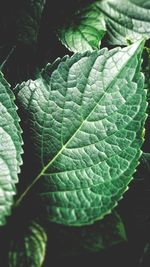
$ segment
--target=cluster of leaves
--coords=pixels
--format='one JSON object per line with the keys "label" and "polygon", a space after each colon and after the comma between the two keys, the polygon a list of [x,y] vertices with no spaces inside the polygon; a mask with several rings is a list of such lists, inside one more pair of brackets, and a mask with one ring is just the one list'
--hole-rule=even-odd
{"label": "cluster of leaves", "polygon": [[[0,208],[1,239],[8,237],[2,253],[5,266],[18,267],[35,267],[46,266],[45,258],[46,250],[55,251],[62,257],[69,257],[82,253],[103,251],[121,242],[127,242],[129,233],[125,229],[126,220],[122,219],[121,204],[124,200],[124,194],[127,190],[130,182],[134,178],[134,187],[138,188],[137,183],[140,179],[144,180],[143,171],[148,178],[150,155],[148,150],[149,138],[148,134],[150,83],[150,54],[149,50],[150,26],[150,1],[134,0],[117,0],[79,1],[67,3],[67,8],[63,1],[57,2],[52,6],[49,1],[41,0],[36,1],[32,0],[20,1],[15,0],[10,6],[10,14],[8,14],[7,0],[0,12],[0,61],[1,65],[0,82]],[[143,244],[144,252],[138,260],[139,267],[143,265],[150,249],[150,236]],[[60,9],[56,13],[59,3]]]}

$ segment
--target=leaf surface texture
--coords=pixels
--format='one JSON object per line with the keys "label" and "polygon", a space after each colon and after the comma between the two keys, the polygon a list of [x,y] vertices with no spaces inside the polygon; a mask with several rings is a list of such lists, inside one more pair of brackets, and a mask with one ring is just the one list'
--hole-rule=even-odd
{"label": "leaf surface texture", "polygon": [[17,88],[18,94],[18,101],[26,117],[36,155],[41,165],[41,171],[37,176],[24,194],[25,195],[36,184],[38,188],[38,194],[43,202],[48,216],[51,221],[68,225],[79,225],[90,224],[94,221],[102,218],[112,210],[127,189],[127,186],[131,180],[141,154],[140,148],[143,142],[143,129],[145,120],[146,100],[146,93],[143,88],[144,84],[143,76],[140,72],[141,57],[141,53],[143,49],[143,41],[139,41],[133,45],[122,49],[119,48],[108,51],[106,48],[96,52],[80,54],[76,54],[70,58],[66,57],[57,61],[48,67],[41,77],[34,81],[29,81],[24,83]]}
{"label": "leaf surface texture", "polygon": [[125,45],[129,43],[127,42],[134,42],[138,40],[143,37],[150,38],[150,1],[148,0],[145,1],[141,0],[103,0],[101,1],[97,1],[97,5],[100,9],[100,14],[101,12],[104,14],[107,27],[107,31],[108,39],[111,44],[120,45]]}
{"label": "leaf surface texture", "polygon": [[20,171],[20,166],[22,162],[21,158],[22,150],[22,146],[21,129],[19,125],[19,118],[16,111],[16,107],[14,103],[14,96],[10,89],[9,85],[6,81],[0,72],[0,225],[5,224],[5,220],[6,216],[10,214],[11,207],[13,203],[13,195],[16,193],[15,184],[18,180],[18,174]]}
{"label": "leaf surface texture", "polygon": [[19,236],[16,237],[16,239],[12,240],[10,245],[9,260],[9,267],[19,267],[17,266],[23,267],[27,266],[34,267],[41,267],[45,258],[45,254],[47,241],[47,235],[44,229],[37,223],[33,221],[30,225],[24,226]]}
{"label": "leaf surface texture", "polygon": [[106,31],[105,23],[103,14],[101,13],[97,7],[94,2],[94,4],[92,4],[87,8],[82,9],[75,14],[73,19],[67,21],[69,22],[65,25],[65,26],[58,30],[58,35],[63,44],[68,47],[68,49],[74,52],[84,52],[88,50],[91,51],[95,49],[98,50],[99,48],[100,42]]}

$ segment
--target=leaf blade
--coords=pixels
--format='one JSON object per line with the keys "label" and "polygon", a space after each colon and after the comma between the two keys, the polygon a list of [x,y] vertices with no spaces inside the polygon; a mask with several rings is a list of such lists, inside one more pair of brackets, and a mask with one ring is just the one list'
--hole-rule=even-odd
{"label": "leaf blade", "polygon": [[[145,119],[146,101],[146,94],[143,88],[143,76],[139,73],[143,40],[129,47],[109,51],[103,49],[99,52],[87,53],[82,55],[78,54],[59,64],[56,70],[52,72],[51,79],[47,81],[40,78],[38,80],[28,82],[22,85],[18,94],[18,98],[20,103],[29,116],[30,129],[36,126],[36,135],[34,128],[31,136],[34,131],[34,143],[38,152],[41,163],[42,171],[33,182],[29,189],[39,180],[39,189],[40,197],[45,204],[45,208],[50,220],[60,223],[72,225],[77,225],[90,224],[94,221],[103,218],[117,203],[127,189],[127,185],[131,180],[139,159],[141,153],[140,148],[143,142],[141,130],[142,131]],[[28,111],[28,104],[30,101],[30,108]]]}
{"label": "leaf blade", "polygon": [[10,214],[11,207],[13,203],[13,196],[16,192],[15,186],[14,186],[17,181],[18,183],[18,174],[20,171],[20,166],[22,163],[21,155],[23,151],[22,146],[21,129],[19,125],[19,118],[16,111],[16,107],[14,103],[14,95],[10,90],[9,85],[6,81],[0,72],[0,107],[1,111],[0,118],[0,164],[1,169],[0,180],[0,188],[1,196],[0,200],[1,206],[0,221],[0,225],[6,224],[5,223],[6,216]]}
{"label": "leaf blade", "polygon": [[24,226],[19,236],[13,240],[11,240],[9,255],[9,266],[11,267],[24,266],[41,267],[43,264],[45,257],[46,246],[47,240],[47,235],[42,226],[41,226],[37,223],[33,221],[32,221],[30,225]]}
{"label": "leaf blade", "polygon": [[75,14],[73,19],[70,21],[68,21],[68,24],[61,28],[57,31],[58,36],[62,43],[70,50],[74,52],[84,52],[88,50],[90,51],[94,50],[98,50],[99,48],[100,43],[106,31],[105,22],[103,16],[99,11],[94,3],[89,6],[89,7],[82,9]]}
{"label": "leaf blade", "polygon": [[123,0],[124,1],[118,0],[113,1],[111,0],[105,0],[101,1],[97,1],[97,6],[104,15],[107,27],[108,38],[107,39],[111,44],[120,45],[127,45],[129,42],[132,43],[142,38],[150,38],[149,28],[150,26],[150,19],[149,21],[150,13],[150,8],[149,1],[127,0],[129,1]]}

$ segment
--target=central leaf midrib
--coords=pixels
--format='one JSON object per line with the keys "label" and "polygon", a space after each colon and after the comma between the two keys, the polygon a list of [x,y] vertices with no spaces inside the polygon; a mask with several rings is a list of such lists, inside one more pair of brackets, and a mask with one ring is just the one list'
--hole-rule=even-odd
{"label": "central leaf midrib", "polygon": [[[100,160],[102,161],[95,164],[93,164],[90,166],[82,168],[70,170],[68,170],[57,172],[49,173],[45,173],[41,176],[46,175],[51,175],[65,173],[67,172],[78,171],[85,169],[90,168],[97,165],[101,163],[105,160],[106,160],[106,158],[102,160]],[[125,129],[127,129],[127,128],[136,117],[137,115],[140,111],[140,109],[139,109],[134,116],[133,118],[132,116],[132,121],[131,121],[128,123],[127,124],[125,127]],[[107,140],[107,137],[104,138],[103,138],[99,141],[98,141],[95,143],[81,147],[78,147],[80,148],[87,147],[85,146],[95,145],[95,144],[100,142],[104,140]],[[109,138],[113,135],[117,133],[118,131],[117,129],[115,132],[114,132],[110,135],[108,137]],[[111,155],[113,156],[107,157],[107,159],[115,156],[115,154]],[[122,130],[124,127],[124,126],[120,128],[119,131],[122,131]],[[123,150],[119,152],[118,155],[120,155],[120,154]],[[136,90],[135,94],[135,96],[137,92]],[[73,149],[77,149],[78,148],[73,148]],[[134,96],[133,94],[132,98]],[[133,131],[129,130],[130,131],[132,132]],[[130,145],[132,144],[131,142]]]}
{"label": "central leaf midrib", "polygon": [[[78,192],[82,190],[93,189],[93,188],[98,186],[98,185],[102,184],[101,182],[99,182],[97,183],[92,185],[88,187],[85,187],[76,189],[76,188],[67,190],[55,191],[50,191],[42,193],[40,193],[41,196],[45,195],[54,194],[59,194],[60,192],[62,193],[67,192],[71,192],[75,191]],[[136,166],[138,162],[137,158],[137,155],[141,153],[141,150],[139,149],[130,163],[129,166],[132,164],[135,159],[136,159]],[[112,180],[115,181],[119,180],[119,179],[121,176],[125,175],[126,171],[127,171],[128,167],[116,178]],[[110,180],[105,180],[107,181],[103,181],[103,183],[104,184],[107,185],[105,184],[110,183]],[[135,143],[136,139],[134,141],[133,139],[132,146]],[[128,145],[127,150],[129,147]]]}
{"label": "central leaf midrib", "polygon": [[[127,60],[127,61],[120,70],[120,71],[115,77],[108,85],[104,93],[96,104],[92,109],[85,119],[84,119],[80,125],[74,133],[70,138],[62,147],[49,163],[44,167],[39,175],[44,175],[45,172],[49,167],[56,159],[67,146],[70,142],[75,136],[82,127],[86,121],[87,121],[91,114],[103,98],[108,90],[109,90],[110,86],[112,86],[115,82],[116,78],[118,77],[125,67],[127,63],[128,64],[131,61],[133,57],[132,57]],[[136,71],[135,72],[136,74]]]}
{"label": "central leaf midrib", "polygon": [[[135,57],[135,53],[137,53],[139,46],[138,47],[134,54],[125,62],[120,70],[120,71],[108,85],[103,95],[99,100],[94,107],[90,112],[85,119],[77,129],[73,135],[71,137],[58,152],[53,158],[41,171],[36,177],[33,181],[27,188],[20,197],[16,203],[16,206],[18,206],[27,193],[28,193],[37,181],[43,176],[44,176],[46,171],[58,157],[67,146],[69,143],[74,137],[81,128],[83,125],[87,120],[91,114],[103,98],[110,87],[111,86],[115,83],[115,81],[120,74],[128,63],[131,61],[132,61],[133,57]],[[109,56],[106,60],[108,60]],[[116,53],[118,52],[117,50]],[[114,57],[114,54],[113,55]],[[106,62],[105,63],[106,65]],[[135,72],[136,74],[136,71]]]}

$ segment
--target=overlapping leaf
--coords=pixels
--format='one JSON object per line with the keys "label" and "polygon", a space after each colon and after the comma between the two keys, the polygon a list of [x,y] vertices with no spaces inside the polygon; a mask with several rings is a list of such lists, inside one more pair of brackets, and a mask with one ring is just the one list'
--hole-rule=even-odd
{"label": "overlapping leaf", "polygon": [[76,52],[84,52],[88,50],[91,51],[94,49],[98,50],[99,48],[100,42],[106,31],[105,23],[103,14],[101,13],[95,4],[91,4],[88,8],[82,9],[74,15],[73,19],[72,21],[68,20],[68,24],[58,31],[58,35],[63,44],[67,46],[71,51]]}
{"label": "overlapping leaf", "polygon": [[122,49],[119,48],[111,50],[103,49],[97,52],[81,54],[76,54],[70,58],[65,58],[61,61],[58,60],[54,65],[49,67],[49,76],[47,71],[44,76],[34,81],[29,81],[18,87],[18,100],[27,118],[34,147],[41,166],[41,171],[37,176],[29,187],[21,197],[25,197],[32,187],[37,183],[39,196],[43,202],[50,220],[59,223],[70,225],[79,225],[90,224],[94,221],[103,218],[105,214],[109,213],[127,189],[127,185],[131,180],[139,159],[141,153],[140,148],[143,142],[143,127],[145,119],[146,101],[146,93],[143,87],[143,76],[140,72],[141,54],[143,47],[143,42],[139,41],[133,45]]}
{"label": "overlapping leaf", "polygon": [[21,159],[22,148],[21,147],[22,143],[21,134],[21,130],[18,122],[19,120],[16,110],[16,107],[14,103],[14,96],[10,90],[9,85],[6,81],[1,72],[0,74],[0,131],[0,225],[3,225],[5,222],[5,217],[10,214],[10,209],[12,205],[13,201],[13,196],[16,192],[15,187],[15,183],[18,182],[18,177],[19,167],[22,162]]}
{"label": "overlapping leaf", "polygon": [[133,42],[137,41],[143,37],[150,38],[150,5],[149,1],[137,0],[100,0],[94,2],[85,9],[81,8],[79,12],[76,13],[72,19],[69,19],[65,26],[59,29],[59,37],[63,44],[67,46],[71,51],[76,52],[82,52],[88,50],[97,50],[103,37],[106,31],[106,36],[105,40],[112,44],[119,45],[126,45]]}
{"label": "overlapping leaf", "polygon": [[16,237],[16,240],[12,240],[11,242],[9,256],[9,267],[19,267],[17,266],[23,267],[27,266],[34,267],[41,267],[43,263],[45,256],[47,237],[46,233],[42,227],[38,224],[36,222],[32,222],[29,226],[24,227],[20,235]]}
{"label": "overlapping leaf", "polygon": [[0,15],[0,63],[3,72],[8,81],[14,86],[19,82],[20,82],[34,76],[37,70],[38,64],[36,58],[37,48],[39,40],[39,35],[41,24],[41,19],[43,11],[45,4],[46,0],[22,0],[8,1],[3,0],[1,4]]}
{"label": "overlapping leaf", "polygon": [[29,0],[21,2],[19,1],[18,5],[18,9],[16,12],[17,16],[16,21],[16,31],[17,37],[16,35],[17,41],[18,41],[24,44],[30,45],[34,45],[34,43],[37,43],[38,33],[39,35],[40,22],[42,14],[43,9],[46,1],[44,0],[40,0],[32,1]]}
{"label": "overlapping leaf", "polygon": [[107,26],[108,40],[113,44],[124,45],[128,44],[128,41],[133,42],[143,37],[145,37],[150,38],[150,1],[148,0],[145,1],[141,0],[104,0],[100,1],[97,1],[97,6],[101,12],[105,15],[105,19]]}

